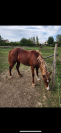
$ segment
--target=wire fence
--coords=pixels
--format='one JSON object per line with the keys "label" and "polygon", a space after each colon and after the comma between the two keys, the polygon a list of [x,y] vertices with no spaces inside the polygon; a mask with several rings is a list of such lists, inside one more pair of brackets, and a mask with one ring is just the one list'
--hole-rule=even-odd
{"label": "wire fence", "polygon": [[[54,54],[46,57],[44,57],[44,59],[54,56]],[[56,56],[60,55],[58,54],[57,52]]]}

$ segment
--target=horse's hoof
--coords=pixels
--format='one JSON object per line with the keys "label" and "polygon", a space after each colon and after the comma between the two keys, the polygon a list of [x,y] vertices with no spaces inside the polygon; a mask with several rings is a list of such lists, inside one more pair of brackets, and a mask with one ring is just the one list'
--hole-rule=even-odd
{"label": "horse's hoof", "polygon": [[40,81],[40,78],[36,79],[39,81]]}
{"label": "horse's hoof", "polygon": [[32,87],[35,87],[35,84],[33,82]]}
{"label": "horse's hoof", "polygon": [[23,77],[21,74],[18,76]]}

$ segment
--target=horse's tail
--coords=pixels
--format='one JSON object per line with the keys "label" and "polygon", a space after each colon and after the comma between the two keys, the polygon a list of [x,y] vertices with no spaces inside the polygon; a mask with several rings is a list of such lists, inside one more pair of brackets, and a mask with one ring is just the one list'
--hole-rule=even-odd
{"label": "horse's tail", "polygon": [[8,54],[8,60],[10,66],[11,64],[11,56],[10,55],[12,50],[10,50]]}

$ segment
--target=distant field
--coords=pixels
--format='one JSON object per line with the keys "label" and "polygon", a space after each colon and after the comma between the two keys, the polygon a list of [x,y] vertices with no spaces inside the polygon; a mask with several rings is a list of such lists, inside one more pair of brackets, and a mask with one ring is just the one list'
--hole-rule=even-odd
{"label": "distant field", "polygon": [[[33,101],[30,99],[29,104],[28,102],[29,107],[31,106],[38,107],[59,107],[59,98],[60,95],[60,107],[61,105],[61,62],[58,58],[57,56],[56,61],[56,71],[55,84],[54,91],[51,90],[49,91],[46,90],[45,87],[43,80],[42,81],[41,86],[40,83],[37,82],[36,79],[35,80],[36,82],[34,83],[37,83],[37,86],[32,90],[35,91],[35,96],[36,100],[35,102],[33,98],[33,100]],[[1,86],[3,82],[4,83],[4,78],[2,78],[1,77],[3,77],[3,75],[5,75],[5,80],[7,85],[8,79],[8,70],[9,66],[8,61],[8,52],[13,48],[11,47],[0,47],[0,75],[2,76],[0,76],[0,80]],[[50,55],[54,54],[54,47],[42,47],[42,49],[38,47],[26,47],[22,46],[24,47],[20,47],[27,50],[39,50],[42,54],[43,57],[46,57]],[[22,71],[24,75],[25,72],[26,76],[26,77],[24,76],[22,80],[22,82],[24,82],[26,88],[28,88],[27,81],[27,79],[25,84],[24,80],[25,80],[24,78],[27,78],[27,74],[26,74],[27,72],[28,71],[30,72],[30,76],[31,76],[31,71],[30,67],[26,66],[25,66],[21,64],[20,69],[20,71]],[[53,65],[52,67],[53,61],[53,57],[52,57],[45,59],[45,60],[47,64],[47,67],[49,71],[53,71]],[[59,57],[61,60],[61,47],[58,47],[57,49],[57,53],[59,53]],[[14,70],[12,70],[14,73],[14,75],[18,75],[16,73],[16,67],[14,67]],[[34,95],[31,93],[30,95],[30,89],[29,91],[29,95],[28,93],[27,96],[31,95],[30,96],[32,99],[33,97]],[[58,83],[60,83],[59,88],[59,95],[58,97]],[[18,80],[19,81],[21,80],[19,79],[14,78],[16,80],[12,81],[15,82]],[[5,95],[5,93],[4,95],[2,90],[1,89],[2,93],[2,97],[6,96]],[[2,103],[2,105],[0,100],[1,107],[2,106],[6,105],[4,104],[6,103]],[[16,102],[15,105],[11,104],[9,105],[12,106],[16,106]],[[19,105],[21,108],[22,104],[19,103],[18,107]],[[27,104],[24,104],[23,102],[23,106],[27,106]],[[9,83],[9,85],[11,81],[12,86],[13,85],[11,80]],[[20,88],[21,88],[22,84],[21,85],[20,87],[20,81],[19,84]],[[41,75],[40,71],[39,70],[39,75]],[[30,81],[30,87],[31,85],[31,79]],[[51,85],[52,81],[51,83],[50,81],[50,87]],[[30,102],[31,100],[32,102],[31,101],[31,105],[30,106]],[[38,103],[40,103],[36,105],[36,102]],[[13,102],[15,101],[12,98]],[[18,86],[17,86],[16,90],[17,90]],[[8,102],[7,105],[8,106],[9,106]],[[26,92],[24,92],[25,94],[26,95]],[[18,93],[17,97],[19,95]],[[52,79],[52,74],[51,77]],[[29,76],[29,78],[28,81],[30,78]],[[14,92],[17,93],[16,91]],[[3,79],[3,81],[1,80]],[[10,93],[9,91],[8,93]],[[40,92],[40,96],[39,94]],[[39,95],[36,95],[37,94]],[[22,97],[23,99],[23,96]],[[27,102],[27,99],[26,100]]]}

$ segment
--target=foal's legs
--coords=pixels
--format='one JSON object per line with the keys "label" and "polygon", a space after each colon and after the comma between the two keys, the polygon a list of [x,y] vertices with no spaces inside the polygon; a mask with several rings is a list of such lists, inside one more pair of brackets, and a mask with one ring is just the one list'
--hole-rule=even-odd
{"label": "foal's legs", "polygon": [[35,67],[31,66],[32,76],[32,86],[35,87],[34,80],[34,68]]}
{"label": "foal's legs", "polygon": [[19,75],[22,77],[22,75],[21,75],[19,70],[20,62],[18,60],[16,67],[18,74]]}
{"label": "foal's legs", "polygon": [[36,75],[38,81],[40,81],[40,78],[38,76],[38,67],[36,67],[36,73],[37,77]]}

